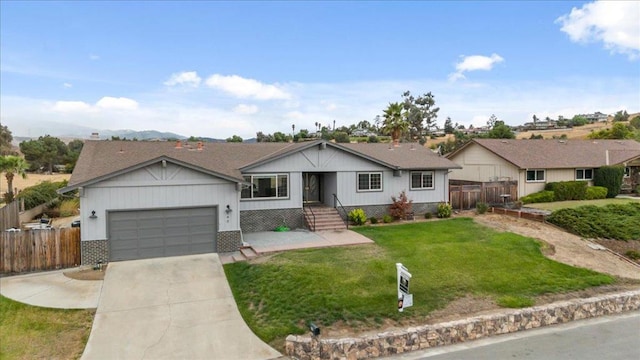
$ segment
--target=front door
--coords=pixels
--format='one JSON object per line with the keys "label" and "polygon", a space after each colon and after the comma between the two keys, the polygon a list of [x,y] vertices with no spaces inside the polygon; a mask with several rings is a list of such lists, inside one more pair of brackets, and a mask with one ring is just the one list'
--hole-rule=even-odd
{"label": "front door", "polygon": [[322,173],[303,173],[303,202],[307,204],[321,203],[322,189]]}

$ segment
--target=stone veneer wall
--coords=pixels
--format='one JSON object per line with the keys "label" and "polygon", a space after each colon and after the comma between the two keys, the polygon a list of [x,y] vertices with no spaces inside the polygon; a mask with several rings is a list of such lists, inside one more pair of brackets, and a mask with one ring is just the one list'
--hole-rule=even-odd
{"label": "stone veneer wall", "polygon": [[283,224],[292,229],[305,228],[304,217],[304,213],[302,208],[292,208],[288,209],[251,210],[245,210],[240,212],[240,226],[243,232],[248,232],[271,231]]}
{"label": "stone veneer wall", "polygon": [[94,265],[100,262],[104,264],[109,263],[109,248],[107,240],[91,240],[87,241],[80,241],[81,251],[81,265]]}
{"label": "stone veneer wall", "polygon": [[608,295],[591,298],[566,301],[524,309],[508,310],[503,313],[481,316],[433,325],[428,325],[387,332],[365,337],[338,339],[323,339],[289,335],[286,340],[286,354],[295,359],[364,359],[391,355],[405,352],[458,343],[500,334],[504,334],[582,319],[631,311],[640,310],[640,290]]}
{"label": "stone veneer wall", "polygon": [[239,250],[242,244],[242,240],[241,231],[237,230],[238,231],[221,231],[217,233],[217,237],[216,252],[230,252]]}
{"label": "stone veneer wall", "polygon": [[[364,210],[367,218],[374,217],[381,219],[385,215],[389,214],[389,209],[390,203],[385,205],[375,205],[353,206],[346,206],[344,207],[348,214],[353,209],[360,208]],[[437,203],[413,203],[412,206],[413,212],[416,214],[423,214],[428,212],[433,213],[437,213]]]}

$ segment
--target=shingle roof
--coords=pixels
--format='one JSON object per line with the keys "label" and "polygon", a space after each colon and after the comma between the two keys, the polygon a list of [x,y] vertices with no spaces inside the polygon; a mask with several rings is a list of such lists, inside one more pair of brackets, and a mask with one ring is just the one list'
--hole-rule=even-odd
{"label": "shingle roof", "polygon": [[531,168],[595,168],[603,166],[620,164],[640,156],[640,142],[633,140],[572,140],[538,139],[509,140],[503,139],[475,139],[457,151],[446,156],[451,158],[468,146],[474,143],[485,148],[522,169]]}
{"label": "shingle roof", "polygon": [[[235,181],[243,181],[241,169],[259,165],[324,142],[320,141],[293,143],[204,143],[200,151],[195,143],[184,144],[178,149],[175,142],[119,141],[105,141],[89,140],[85,143],[70,180],[68,189],[72,189],[87,183],[98,181],[162,159],[166,159]],[[424,147],[410,144],[401,144],[397,147],[393,147],[388,144],[343,144],[325,143],[332,146],[395,169],[438,169],[459,168],[456,164]]]}

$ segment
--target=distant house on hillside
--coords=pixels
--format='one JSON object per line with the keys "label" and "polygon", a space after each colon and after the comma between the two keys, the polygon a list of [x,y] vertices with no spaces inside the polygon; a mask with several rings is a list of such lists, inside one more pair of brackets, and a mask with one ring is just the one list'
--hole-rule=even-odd
{"label": "distant house on hillside", "polygon": [[463,168],[451,170],[450,179],[462,181],[482,183],[506,180],[517,181],[517,198],[543,190],[546,183],[552,182],[581,180],[586,181],[591,185],[595,170],[606,165],[621,165],[625,167],[624,188],[635,189],[640,183],[640,142],[632,140],[521,140],[492,139],[474,139],[459,149],[445,156]]}
{"label": "distant house on hillside", "polygon": [[589,123],[603,122],[607,122],[608,120],[608,115],[600,112],[594,112],[596,113],[588,114],[583,114],[577,115],[586,118]]}

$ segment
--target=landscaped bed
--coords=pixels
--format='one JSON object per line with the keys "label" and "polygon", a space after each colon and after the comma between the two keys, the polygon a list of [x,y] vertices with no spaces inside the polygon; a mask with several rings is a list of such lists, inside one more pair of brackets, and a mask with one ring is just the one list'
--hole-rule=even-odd
{"label": "landscaped bed", "polygon": [[[405,224],[395,226],[354,228],[359,232],[373,239],[377,244],[352,247],[297,251],[278,254],[258,262],[229,264],[224,267],[241,314],[256,334],[278,348],[282,348],[284,338],[289,334],[306,333],[311,321],[330,333],[332,328],[346,329],[352,333],[388,327],[422,323],[435,312],[461,300],[472,298],[496,303],[506,307],[523,307],[535,304],[537,297],[585,289],[616,282],[613,277],[555,262],[543,256],[540,243],[532,239],[509,233],[501,233],[475,223],[468,217],[448,220]],[[414,306],[400,313],[396,310],[396,262],[404,263],[413,275],[409,291],[414,294]]]}

